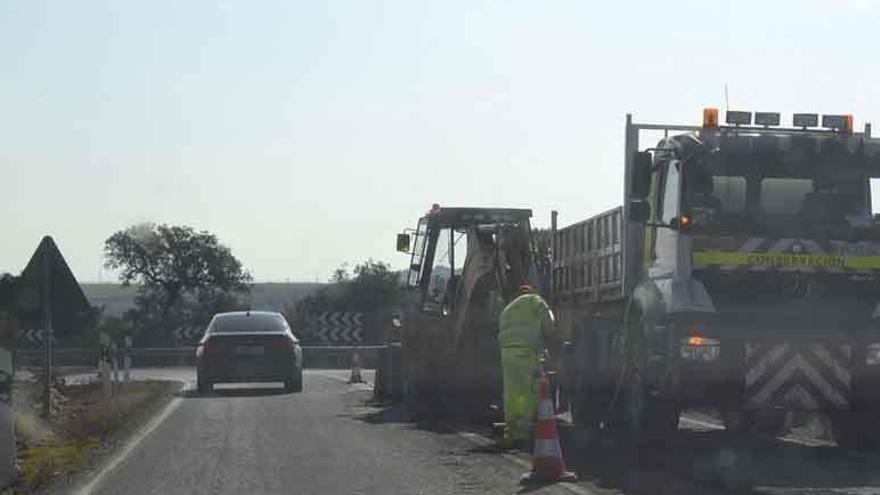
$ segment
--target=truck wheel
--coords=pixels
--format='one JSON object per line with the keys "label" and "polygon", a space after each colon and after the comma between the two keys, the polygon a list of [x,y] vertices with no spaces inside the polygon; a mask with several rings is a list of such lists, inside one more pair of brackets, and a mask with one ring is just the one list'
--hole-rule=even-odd
{"label": "truck wheel", "polygon": [[786,411],[766,410],[749,411],[733,410],[727,410],[721,412],[722,421],[727,431],[739,434],[753,434],[771,436],[778,436],[785,433]]}
{"label": "truck wheel", "polygon": [[677,430],[680,416],[680,410],[675,403],[654,397],[648,387],[643,381],[639,368],[632,368],[626,383],[625,405],[627,426],[631,429],[649,432],[664,433]]}
{"label": "truck wheel", "polygon": [[577,429],[584,433],[591,434],[597,432],[601,427],[604,416],[607,412],[607,401],[605,395],[597,392],[591,393],[581,390],[571,399],[572,418]]}
{"label": "truck wheel", "polygon": [[875,415],[862,411],[842,411],[829,414],[835,440],[840,447],[856,450],[874,450],[880,447],[880,439],[876,429]]}
{"label": "truck wheel", "polygon": [[748,412],[736,410],[726,410],[721,412],[721,417],[726,431],[737,434],[746,434],[750,432],[752,427],[752,416]]}
{"label": "truck wheel", "polygon": [[751,431],[759,435],[776,436],[784,435],[786,433],[785,428],[787,412],[783,410],[765,410],[767,411],[758,410],[750,413],[750,423]]}

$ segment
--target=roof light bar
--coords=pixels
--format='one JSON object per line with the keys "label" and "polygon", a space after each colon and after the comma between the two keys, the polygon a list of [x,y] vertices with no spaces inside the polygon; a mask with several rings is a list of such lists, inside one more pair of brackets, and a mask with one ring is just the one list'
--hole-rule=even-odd
{"label": "roof light bar", "polygon": [[780,126],[780,113],[776,112],[755,112],[755,124],[763,126]]}
{"label": "roof light bar", "polygon": [[703,109],[703,128],[717,128],[719,124],[718,114],[718,110],[719,109],[715,108],[708,107]]}
{"label": "roof light bar", "polygon": [[812,113],[794,113],[793,116],[793,126],[796,127],[806,128],[809,127],[814,127],[818,126],[818,114]]}
{"label": "roof light bar", "polygon": [[752,112],[738,111],[726,111],[726,123],[730,125],[752,125]]}

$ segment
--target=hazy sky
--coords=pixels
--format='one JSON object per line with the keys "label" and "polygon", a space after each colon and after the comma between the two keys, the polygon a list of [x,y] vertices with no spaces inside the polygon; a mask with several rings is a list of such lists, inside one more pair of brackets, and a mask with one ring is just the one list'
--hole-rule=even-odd
{"label": "hazy sky", "polygon": [[103,240],[116,230],[144,221],[187,224],[216,233],[261,281],[326,279],[337,264],[373,257],[403,267],[407,260],[394,252],[394,234],[412,223],[430,204],[532,207],[539,225],[547,225],[550,209],[558,209],[563,224],[620,203],[624,114],[631,111],[638,121],[698,123],[702,106],[724,106],[724,83],[729,84],[731,108],[784,112],[787,122],[792,111],[853,112],[859,128],[867,118],[880,123],[880,2],[871,0],[595,2],[587,1],[340,1],[128,2],[4,0],[0,12],[0,271],[20,272],[43,234],[53,235],[81,282],[113,276],[101,268]]}

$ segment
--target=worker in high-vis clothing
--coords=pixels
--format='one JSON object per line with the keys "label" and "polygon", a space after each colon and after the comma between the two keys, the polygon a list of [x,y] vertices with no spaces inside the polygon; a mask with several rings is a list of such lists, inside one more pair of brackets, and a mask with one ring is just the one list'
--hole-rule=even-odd
{"label": "worker in high-vis clothing", "polygon": [[506,447],[517,445],[527,445],[532,438],[532,431],[536,416],[539,397],[539,380],[541,372],[540,354],[542,349],[546,348],[550,350],[551,358],[558,359],[560,355],[557,336],[555,334],[553,314],[546,302],[531,286],[524,285],[519,288],[518,296],[503,309],[500,316],[498,340],[500,344],[503,387],[503,405],[506,423],[502,445]]}

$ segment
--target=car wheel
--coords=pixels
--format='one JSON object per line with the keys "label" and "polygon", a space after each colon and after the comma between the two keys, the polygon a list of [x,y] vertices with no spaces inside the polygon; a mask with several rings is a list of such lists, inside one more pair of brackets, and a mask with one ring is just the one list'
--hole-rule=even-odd
{"label": "car wheel", "polygon": [[197,380],[197,386],[199,394],[207,394],[213,392],[213,384],[206,379],[199,376]]}
{"label": "car wheel", "polygon": [[301,368],[297,368],[292,377],[288,378],[285,382],[285,387],[286,391],[291,392],[297,393],[302,392],[303,388],[303,376]]}

